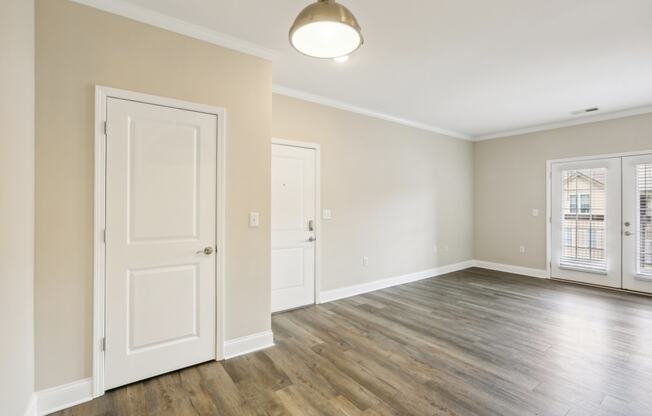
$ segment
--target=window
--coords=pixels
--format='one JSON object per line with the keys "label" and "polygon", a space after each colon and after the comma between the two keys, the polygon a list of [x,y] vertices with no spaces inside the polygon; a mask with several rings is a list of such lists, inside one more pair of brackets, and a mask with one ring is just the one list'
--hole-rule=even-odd
{"label": "window", "polygon": [[579,205],[580,213],[585,214],[590,213],[591,207],[591,200],[590,194],[573,194],[569,195],[570,205],[570,213],[578,213],[578,195],[580,203]]}
{"label": "window", "polygon": [[639,235],[637,236],[638,254],[638,274],[652,275],[652,164],[642,164],[636,166],[638,202],[638,225]]}
{"label": "window", "polygon": [[562,172],[563,211],[562,216],[562,249],[560,261],[560,265],[567,268],[606,272],[606,245],[604,232],[606,217],[606,168],[594,168],[592,169],[568,170]]}
{"label": "window", "polygon": [[580,213],[586,214],[590,213],[590,209],[591,203],[589,194],[581,194],[580,197]]}

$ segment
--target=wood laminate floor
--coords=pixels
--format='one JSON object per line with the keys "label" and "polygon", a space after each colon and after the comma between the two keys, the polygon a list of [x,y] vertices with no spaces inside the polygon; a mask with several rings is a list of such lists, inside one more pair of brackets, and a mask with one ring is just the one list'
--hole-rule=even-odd
{"label": "wood laminate floor", "polygon": [[57,413],[62,416],[127,415],[322,415],[344,416],[413,415],[566,415],[652,415],[652,301],[649,297],[477,269],[471,269],[326,304],[274,315],[273,324],[276,347],[223,362],[211,362],[113,390],[91,402]]}

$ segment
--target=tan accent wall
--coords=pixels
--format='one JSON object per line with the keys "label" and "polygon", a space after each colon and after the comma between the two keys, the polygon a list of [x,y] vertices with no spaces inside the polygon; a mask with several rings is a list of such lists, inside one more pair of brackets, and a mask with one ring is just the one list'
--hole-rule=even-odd
{"label": "tan accent wall", "polygon": [[[320,144],[322,153],[322,206],[332,210],[333,219],[322,221],[322,290],[335,289],[443,266],[472,259],[473,175],[473,143],[276,94],[273,98],[273,136],[277,138],[310,142]],[[369,257],[369,266],[363,266],[363,256]],[[435,255],[433,248],[436,244],[439,250]]]}
{"label": "tan accent wall", "polygon": [[34,389],[34,347],[33,343],[34,323],[33,311],[34,211],[34,2],[29,0],[5,0],[0,7],[0,219],[0,335],[0,413],[8,415],[24,415]]}
{"label": "tan accent wall", "polygon": [[[474,253],[476,259],[493,262],[539,269],[546,269],[546,160],[652,149],[652,114],[637,116],[570,127],[535,133],[479,142],[475,143],[475,222]],[[532,217],[532,208],[539,209],[539,217]],[[518,253],[521,245],[527,247],[524,254]]]}
{"label": "tan accent wall", "polygon": [[[96,84],[222,107],[227,110],[226,303],[226,338],[230,339],[270,330],[270,236],[269,232],[271,99],[271,63],[263,60],[63,0],[38,0],[37,5],[37,30],[36,53],[37,66],[36,205],[36,387],[43,389],[91,376],[93,252],[92,236],[93,220],[94,151],[93,147],[94,89]],[[261,212],[261,227],[255,229],[247,228],[248,211]]]}

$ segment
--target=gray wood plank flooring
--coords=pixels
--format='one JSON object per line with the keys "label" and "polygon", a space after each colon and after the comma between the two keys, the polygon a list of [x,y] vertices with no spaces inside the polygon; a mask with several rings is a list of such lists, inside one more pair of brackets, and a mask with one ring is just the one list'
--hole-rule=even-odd
{"label": "gray wood plank flooring", "polygon": [[273,315],[276,347],[222,362],[206,363],[110,391],[102,397],[61,412],[58,416],[135,415],[316,415],[350,416],[419,415],[591,416],[652,415],[652,298],[643,296],[514,275],[475,268],[326,304]]}

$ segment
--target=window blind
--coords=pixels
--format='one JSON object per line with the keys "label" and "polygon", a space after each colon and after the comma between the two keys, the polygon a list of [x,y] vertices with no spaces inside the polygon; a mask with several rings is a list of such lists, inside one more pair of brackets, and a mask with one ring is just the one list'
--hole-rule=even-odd
{"label": "window blind", "polygon": [[642,164],[636,166],[637,186],[638,214],[637,222],[638,220],[638,243],[637,241],[638,273],[641,274],[652,275],[652,164]]}
{"label": "window blind", "polygon": [[[598,272],[606,272],[606,241],[605,237],[606,223],[606,188],[607,168],[592,168],[591,169],[569,170],[562,171],[562,207],[561,214],[562,236],[560,262],[560,267]],[[652,164],[650,170],[650,183],[652,186]],[[652,274],[652,262],[649,268]],[[652,238],[652,227],[649,232]]]}

